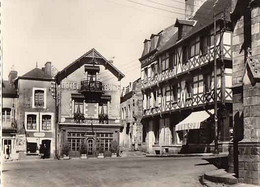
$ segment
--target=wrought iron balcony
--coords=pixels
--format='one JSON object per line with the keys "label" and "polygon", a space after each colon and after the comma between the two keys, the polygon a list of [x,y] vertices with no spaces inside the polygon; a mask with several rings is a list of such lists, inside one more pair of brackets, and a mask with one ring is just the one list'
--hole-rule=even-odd
{"label": "wrought iron balcony", "polygon": [[81,81],[81,87],[79,91],[79,92],[84,93],[92,92],[97,93],[101,93],[103,92],[102,87],[102,82],[98,81],[94,81],[85,80]]}

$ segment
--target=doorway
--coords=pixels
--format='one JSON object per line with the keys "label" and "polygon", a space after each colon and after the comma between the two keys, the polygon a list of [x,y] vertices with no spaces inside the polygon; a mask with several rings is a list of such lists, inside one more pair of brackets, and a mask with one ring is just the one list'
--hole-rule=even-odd
{"label": "doorway", "polygon": [[88,156],[94,156],[94,149],[93,151],[94,145],[94,140],[92,139],[88,139],[87,142]]}
{"label": "doorway", "polygon": [[45,149],[46,153],[45,151],[45,156],[46,158],[50,158],[50,154],[51,140],[42,140],[42,145],[45,146],[46,146]]}

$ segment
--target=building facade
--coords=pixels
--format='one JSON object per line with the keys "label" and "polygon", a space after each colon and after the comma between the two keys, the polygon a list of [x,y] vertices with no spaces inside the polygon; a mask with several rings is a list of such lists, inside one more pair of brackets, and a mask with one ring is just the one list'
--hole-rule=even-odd
{"label": "building facade", "polygon": [[[214,147],[214,62],[216,58],[217,70],[217,96],[216,100],[218,109],[218,131],[219,147],[220,151],[227,151],[226,144],[230,139],[230,133],[232,129],[232,92],[231,88],[232,84],[231,28],[230,21],[230,1],[220,0],[215,4],[215,0],[200,1],[186,1],[186,10],[190,12],[195,4],[201,4],[197,11],[190,14],[186,20],[177,19],[174,25],[178,30],[171,35],[168,41],[159,47],[160,43],[160,35],[154,35],[144,43],[144,51],[142,57],[139,59],[141,63],[141,77],[143,97],[143,122],[144,139],[147,146],[147,151],[151,153],[178,153],[207,152],[213,151]],[[216,27],[214,28],[213,12],[215,12]],[[204,15],[210,15],[206,19]]]}
{"label": "building facade", "polygon": [[260,161],[259,157],[260,143],[260,119],[259,115],[260,99],[259,68],[260,70],[260,2],[256,0],[247,0],[243,1],[239,0],[232,0],[232,14],[231,14],[233,26],[233,35],[232,39],[233,43],[233,76],[232,80],[233,88],[233,104],[234,138],[229,154],[229,172],[235,172],[240,182],[260,185]]}
{"label": "building facade", "polygon": [[121,130],[120,137],[120,145],[122,149],[129,150],[142,150],[142,126],[141,122],[142,118],[142,99],[141,84],[141,80],[140,78],[135,81],[130,83],[128,86],[123,88],[122,91],[120,100],[121,116],[121,125],[122,123],[123,127]]}
{"label": "building facade", "polygon": [[[18,154],[16,152],[16,142],[17,124],[17,120],[16,115],[17,117],[17,112],[16,107],[17,109],[17,97],[18,97],[14,82],[14,81],[17,77],[17,72],[15,71],[11,71],[8,76],[9,78],[8,80],[4,80],[2,84],[2,153],[4,158],[13,159],[17,159]],[[8,158],[7,152],[9,152],[9,156]]]}
{"label": "building facade", "polygon": [[17,127],[16,146],[16,150],[19,154],[20,158],[26,155],[28,156],[31,155],[39,155],[39,149],[41,145],[46,147],[47,157],[54,157],[55,143],[55,106],[54,89],[55,82],[53,77],[54,75],[53,66],[52,68],[51,62],[47,62],[42,69],[36,67],[22,76],[18,77],[15,82],[17,90],[18,99],[17,100]]}
{"label": "building facade", "polygon": [[75,157],[80,156],[80,150],[84,144],[87,148],[87,152],[88,156],[95,156],[97,149],[104,151],[110,151],[111,143],[113,141],[119,142],[119,134],[121,126],[120,121],[120,94],[121,92],[120,81],[124,76],[113,64],[113,63],[107,60],[99,53],[94,49],[92,49],[59,72],[56,77],[56,91],[57,99],[56,103],[57,111],[58,134],[57,135],[58,145],[57,149],[59,155],[63,155],[66,147],[68,147],[70,156]]}

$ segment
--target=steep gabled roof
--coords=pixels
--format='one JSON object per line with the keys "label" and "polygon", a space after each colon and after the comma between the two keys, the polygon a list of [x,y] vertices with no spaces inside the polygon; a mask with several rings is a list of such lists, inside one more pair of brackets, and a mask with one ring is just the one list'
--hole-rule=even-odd
{"label": "steep gabled roof", "polygon": [[2,95],[5,99],[5,97],[10,97],[12,98],[17,97],[17,92],[15,87],[14,84],[10,84],[10,82],[6,80],[3,80],[2,85]]}
{"label": "steep gabled roof", "polygon": [[94,63],[98,65],[102,65],[107,69],[120,80],[125,76],[122,72],[121,72],[110,62],[100,54],[95,48],[92,49],[77,59],[66,67],[55,76],[57,82],[59,85],[61,81],[72,73],[83,65],[86,64],[92,64]]}
{"label": "steep gabled roof", "polygon": [[33,69],[17,79],[24,79],[39,80],[52,80],[52,77],[44,72],[43,70],[38,68],[35,68]]}
{"label": "steep gabled roof", "polygon": [[216,4],[215,8],[213,8],[214,4],[215,4],[216,0],[207,0],[197,11],[192,19],[193,20],[197,21],[195,25],[193,27],[181,40],[177,42],[178,37],[178,33],[175,33],[172,37],[157,53],[161,53],[176,45],[178,43],[180,43],[195,34],[209,26],[213,24],[213,11],[215,12],[216,16],[216,20],[220,20],[223,19],[223,15],[218,13],[225,11],[226,21],[230,21],[231,0],[218,0],[217,4]]}

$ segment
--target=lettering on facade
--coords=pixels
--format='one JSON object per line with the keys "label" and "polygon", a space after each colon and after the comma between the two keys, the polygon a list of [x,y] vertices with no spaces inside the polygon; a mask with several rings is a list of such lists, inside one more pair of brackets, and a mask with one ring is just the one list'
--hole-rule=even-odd
{"label": "lettering on facade", "polygon": [[[70,90],[76,90],[80,89],[80,82],[62,82],[61,85],[61,89]],[[104,84],[103,82],[103,90],[106,91],[120,91],[121,89],[120,85],[110,84]]]}

